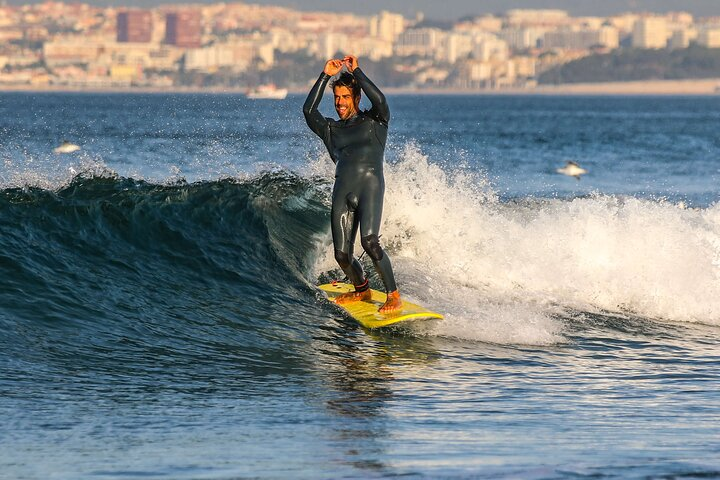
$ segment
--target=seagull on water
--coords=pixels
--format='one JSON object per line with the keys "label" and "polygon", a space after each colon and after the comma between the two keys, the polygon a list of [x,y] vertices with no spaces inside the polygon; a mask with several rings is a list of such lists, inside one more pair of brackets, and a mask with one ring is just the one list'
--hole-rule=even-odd
{"label": "seagull on water", "polygon": [[55,148],[54,151],[56,153],[71,153],[80,150],[80,146],[74,144],[67,141],[63,141],[61,145]]}
{"label": "seagull on water", "polygon": [[558,168],[556,171],[561,174],[574,177],[578,180],[580,180],[580,176],[587,173],[587,170],[579,166],[576,162],[572,161],[568,161],[564,168]]}

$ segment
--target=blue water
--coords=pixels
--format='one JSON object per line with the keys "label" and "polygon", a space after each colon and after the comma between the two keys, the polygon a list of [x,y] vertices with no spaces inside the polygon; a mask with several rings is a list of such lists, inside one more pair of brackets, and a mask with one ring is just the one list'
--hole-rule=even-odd
{"label": "blue water", "polygon": [[[332,256],[329,234],[329,197],[334,171],[322,144],[304,125],[301,95],[281,101],[249,101],[237,95],[0,93],[0,461],[0,478],[14,479],[463,478],[720,478],[720,213],[718,184],[720,173],[720,97],[390,96],[392,118],[386,158],[386,198],[381,240],[392,259],[403,296],[446,314],[445,321],[386,331],[365,331],[323,300],[313,285],[340,276]],[[555,172],[571,159],[589,171],[579,181]],[[64,138],[82,147],[73,154],[52,153]],[[332,103],[326,98],[321,110],[330,117]],[[381,284],[364,258],[374,287]]]}

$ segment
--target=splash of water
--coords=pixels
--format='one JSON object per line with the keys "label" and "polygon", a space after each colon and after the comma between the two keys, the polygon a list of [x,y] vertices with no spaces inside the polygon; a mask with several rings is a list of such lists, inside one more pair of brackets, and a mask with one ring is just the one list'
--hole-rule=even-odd
{"label": "splash of water", "polygon": [[[600,195],[570,200],[541,199],[501,202],[485,176],[450,172],[430,162],[415,145],[408,143],[396,164],[386,166],[386,189],[382,241],[391,256],[401,290],[409,298],[445,313],[448,319],[437,326],[436,334],[503,343],[544,344],[562,341],[563,322],[558,317],[568,317],[568,312],[601,310],[662,320],[720,325],[720,206],[714,205],[706,209],[690,209],[664,201]],[[330,249],[317,265],[319,270],[335,268]]]}

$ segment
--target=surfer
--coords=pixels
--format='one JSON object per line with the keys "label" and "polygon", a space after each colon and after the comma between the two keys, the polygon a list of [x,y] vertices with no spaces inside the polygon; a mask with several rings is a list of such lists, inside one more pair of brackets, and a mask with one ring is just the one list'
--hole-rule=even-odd
{"label": "surfer", "polygon": [[[382,313],[396,312],[402,308],[402,301],[396,285],[390,259],[380,246],[379,238],[384,192],[383,159],[390,115],[385,97],[358,66],[357,57],[348,55],[341,60],[333,59],[327,61],[323,71],[309,93],[303,108],[306,121],[311,130],[322,139],[335,165],[335,182],[332,195],[331,222],[335,259],[355,287],[355,291],[341,295],[335,299],[336,303],[346,303],[371,299],[369,283],[358,260],[353,255],[353,248],[359,227],[362,247],[371,259],[384,285],[387,295],[387,302],[378,310]],[[340,120],[325,117],[317,110],[329,79],[344,70],[332,84],[335,108]],[[361,91],[365,92],[372,105],[369,111],[359,111]]]}

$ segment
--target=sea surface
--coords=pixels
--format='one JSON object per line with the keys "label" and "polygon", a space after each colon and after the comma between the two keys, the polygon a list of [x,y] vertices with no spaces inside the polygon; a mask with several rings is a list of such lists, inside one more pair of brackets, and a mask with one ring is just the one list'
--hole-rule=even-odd
{"label": "sea surface", "polygon": [[[720,477],[720,150],[720,97],[388,96],[392,117],[386,156],[386,195],[381,241],[391,257],[403,296],[445,314],[444,321],[385,331],[365,331],[318,294],[317,283],[343,277],[334,262],[329,231],[329,202],[334,168],[321,143],[304,124],[301,94],[279,101],[250,101],[240,95],[1,93],[0,106],[0,479],[363,479],[367,478],[532,479],[703,479]],[[578,180],[556,173],[569,160],[589,171]],[[64,155],[53,151],[65,139],[81,149]],[[330,97],[321,104],[325,116],[333,115]],[[374,287],[381,285],[365,257]]]}

